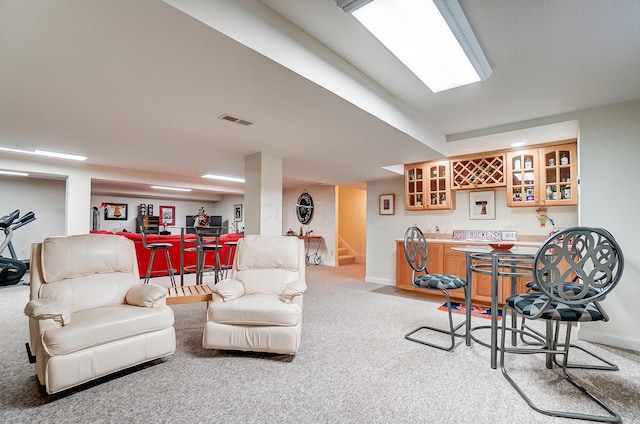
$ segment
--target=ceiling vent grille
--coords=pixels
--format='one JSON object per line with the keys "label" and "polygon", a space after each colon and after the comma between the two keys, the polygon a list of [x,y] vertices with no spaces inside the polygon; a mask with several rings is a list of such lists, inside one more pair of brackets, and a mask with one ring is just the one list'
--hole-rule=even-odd
{"label": "ceiling vent grille", "polygon": [[225,120],[236,123],[237,124],[246,126],[253,125],[253,123],[249,121],[238,118],[227,114],[222,114],[224,115],[219,116],[219,119]]}

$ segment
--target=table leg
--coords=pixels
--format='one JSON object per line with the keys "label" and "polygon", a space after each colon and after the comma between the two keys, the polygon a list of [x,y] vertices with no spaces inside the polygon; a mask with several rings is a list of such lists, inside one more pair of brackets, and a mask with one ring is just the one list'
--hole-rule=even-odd
{"label": "table leg", "polygon": [[466,329],[466,333],[465,337],[467,346],[471,346],[471,307],[472,309],[471,301],[471,297],[472,289],[471,291],[472,282],[471,259],[471,252],[466,252],[466,275],[465,298],[466,323],[465,325]]}
{"label": "table leg", "polygon": [[180,242],[180,285],[184,287],[184,227],[181,227]]}
{"label": "table leg", "polygon": [[498,300],[498,282],[499,278],[498,271],[498,255],[492,255],[492,288],[491,311],[491,369],[497,369],[497,344]]}

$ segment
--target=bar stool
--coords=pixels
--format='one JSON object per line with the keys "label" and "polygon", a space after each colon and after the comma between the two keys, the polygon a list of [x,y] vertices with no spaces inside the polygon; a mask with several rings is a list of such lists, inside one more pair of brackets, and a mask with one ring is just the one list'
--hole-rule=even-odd
{"label": "bar stool", "polygon": [[[223,246],[218,243],[222,232],[222,227],[195,227],[197,248],[196,255],[196,284],[202,284],[204,272],[206,270],[213,270],[215,275],[214,278],[214,284],[217,284],[220,279],[222,271],[222,267],[219,254],[219,251]],[[214,252],[214,265],[207,266],[205,262],[207,252]]]}
{"label": "bar stool", "polygon": [[227,248],[227,252],[225,262],[222,266],[224,274],[223,273],[223,278],[226,278],[229,270],[233,267],[232,258],[234,258],[234,251],[238,244],[238,241],[227,241],[224,243]]}
{"label": "bar stool", "polygon": [[147,249],[151,249],[151,255],[149,260],[145,277],[144,284],[148,284],[151,274],[153,263],[155,256],[157,250],[162,250],[164,251],[167,264],[172,287],[176,287],[174,272],[171,262],[168,250],[169,248],[174,247],[172,243],[161,242],[153,243],[147,243],[145,230],[144,226],[140,226],[142,236],[143,246]]}

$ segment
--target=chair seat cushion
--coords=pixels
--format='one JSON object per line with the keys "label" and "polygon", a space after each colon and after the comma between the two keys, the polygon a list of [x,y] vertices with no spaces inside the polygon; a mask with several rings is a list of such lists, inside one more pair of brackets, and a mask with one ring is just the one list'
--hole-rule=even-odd
{"label": "chair seat cushion", "polygon": [[461,279],[461,278],[454,275],[442,274],[427,274],[419,277],[413,283],[414,286],[421,288],[440,289],[457,289],[465,286],[466,284],[465,280]]}
{"label": "chair seat cushion", "polygon": [[149,243],[151,244],[147,244],[147,247],[151,249],[158,249],[169,248],[173,247],[173,244],[169,243]]}
{"label": "chair seat cushion", "polygon": [[279,296],[268,294],[254,294],[245,296],[226,302],[217,302],[212,304],[208,311],[208,321],[224,324],[260,326],[295,326],[300,322],[302,310],[300,303],[285,303],[280,300]]}
{"label": "chair seat cushion", "polygon": [[72,314],[70,324],[45,331],[42,337],[43,345],[48,354],[52,356],[66,354],[142,334],[171,327],[175,321],[172,309],[168,305],[155,308],[143,307],[123,304],[121,305],[111,305],[79,311]]}
{"label": "chair seat cushion", "polygon": [[[592,304],[586,304],[570,305],[560,302],[552,301],[548,308],[539,318],[549,320],[578,322],[599,321],[605,319],[598,309]],[[530,317],[536,315],[544,307],[549,297],[536,293],[531,294],[519,294],[511,296],[506,299],[506,304],[513,308],[526,317]]]}

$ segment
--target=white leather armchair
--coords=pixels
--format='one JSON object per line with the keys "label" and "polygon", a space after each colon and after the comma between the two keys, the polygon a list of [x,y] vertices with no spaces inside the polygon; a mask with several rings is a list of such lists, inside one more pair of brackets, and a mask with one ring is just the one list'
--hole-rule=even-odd
{"label": "white leather armchair", "polygon": [[29,319],[31,349],[36,358],[36,370],[40,383],[52,394],[120,370],[174,353],[176,346],[173,310],[165,304],[167,289],[151,284],[141,284],[133,242],[120,235],[88,234],[62,237],[51,237],[31,246],[30,299],[24,310]]}
{"label": "white leather armchair", "polygon": [[248,235],[238,241],[231,276],[212,287],[213,297],[208,309],[203,338],[203,347],[211,349],[269,352],[294,355],[297,351],[301,341],[303,294],[307,288],[305,280],[305,253],[303,241],[296,237],[276,236]]}

